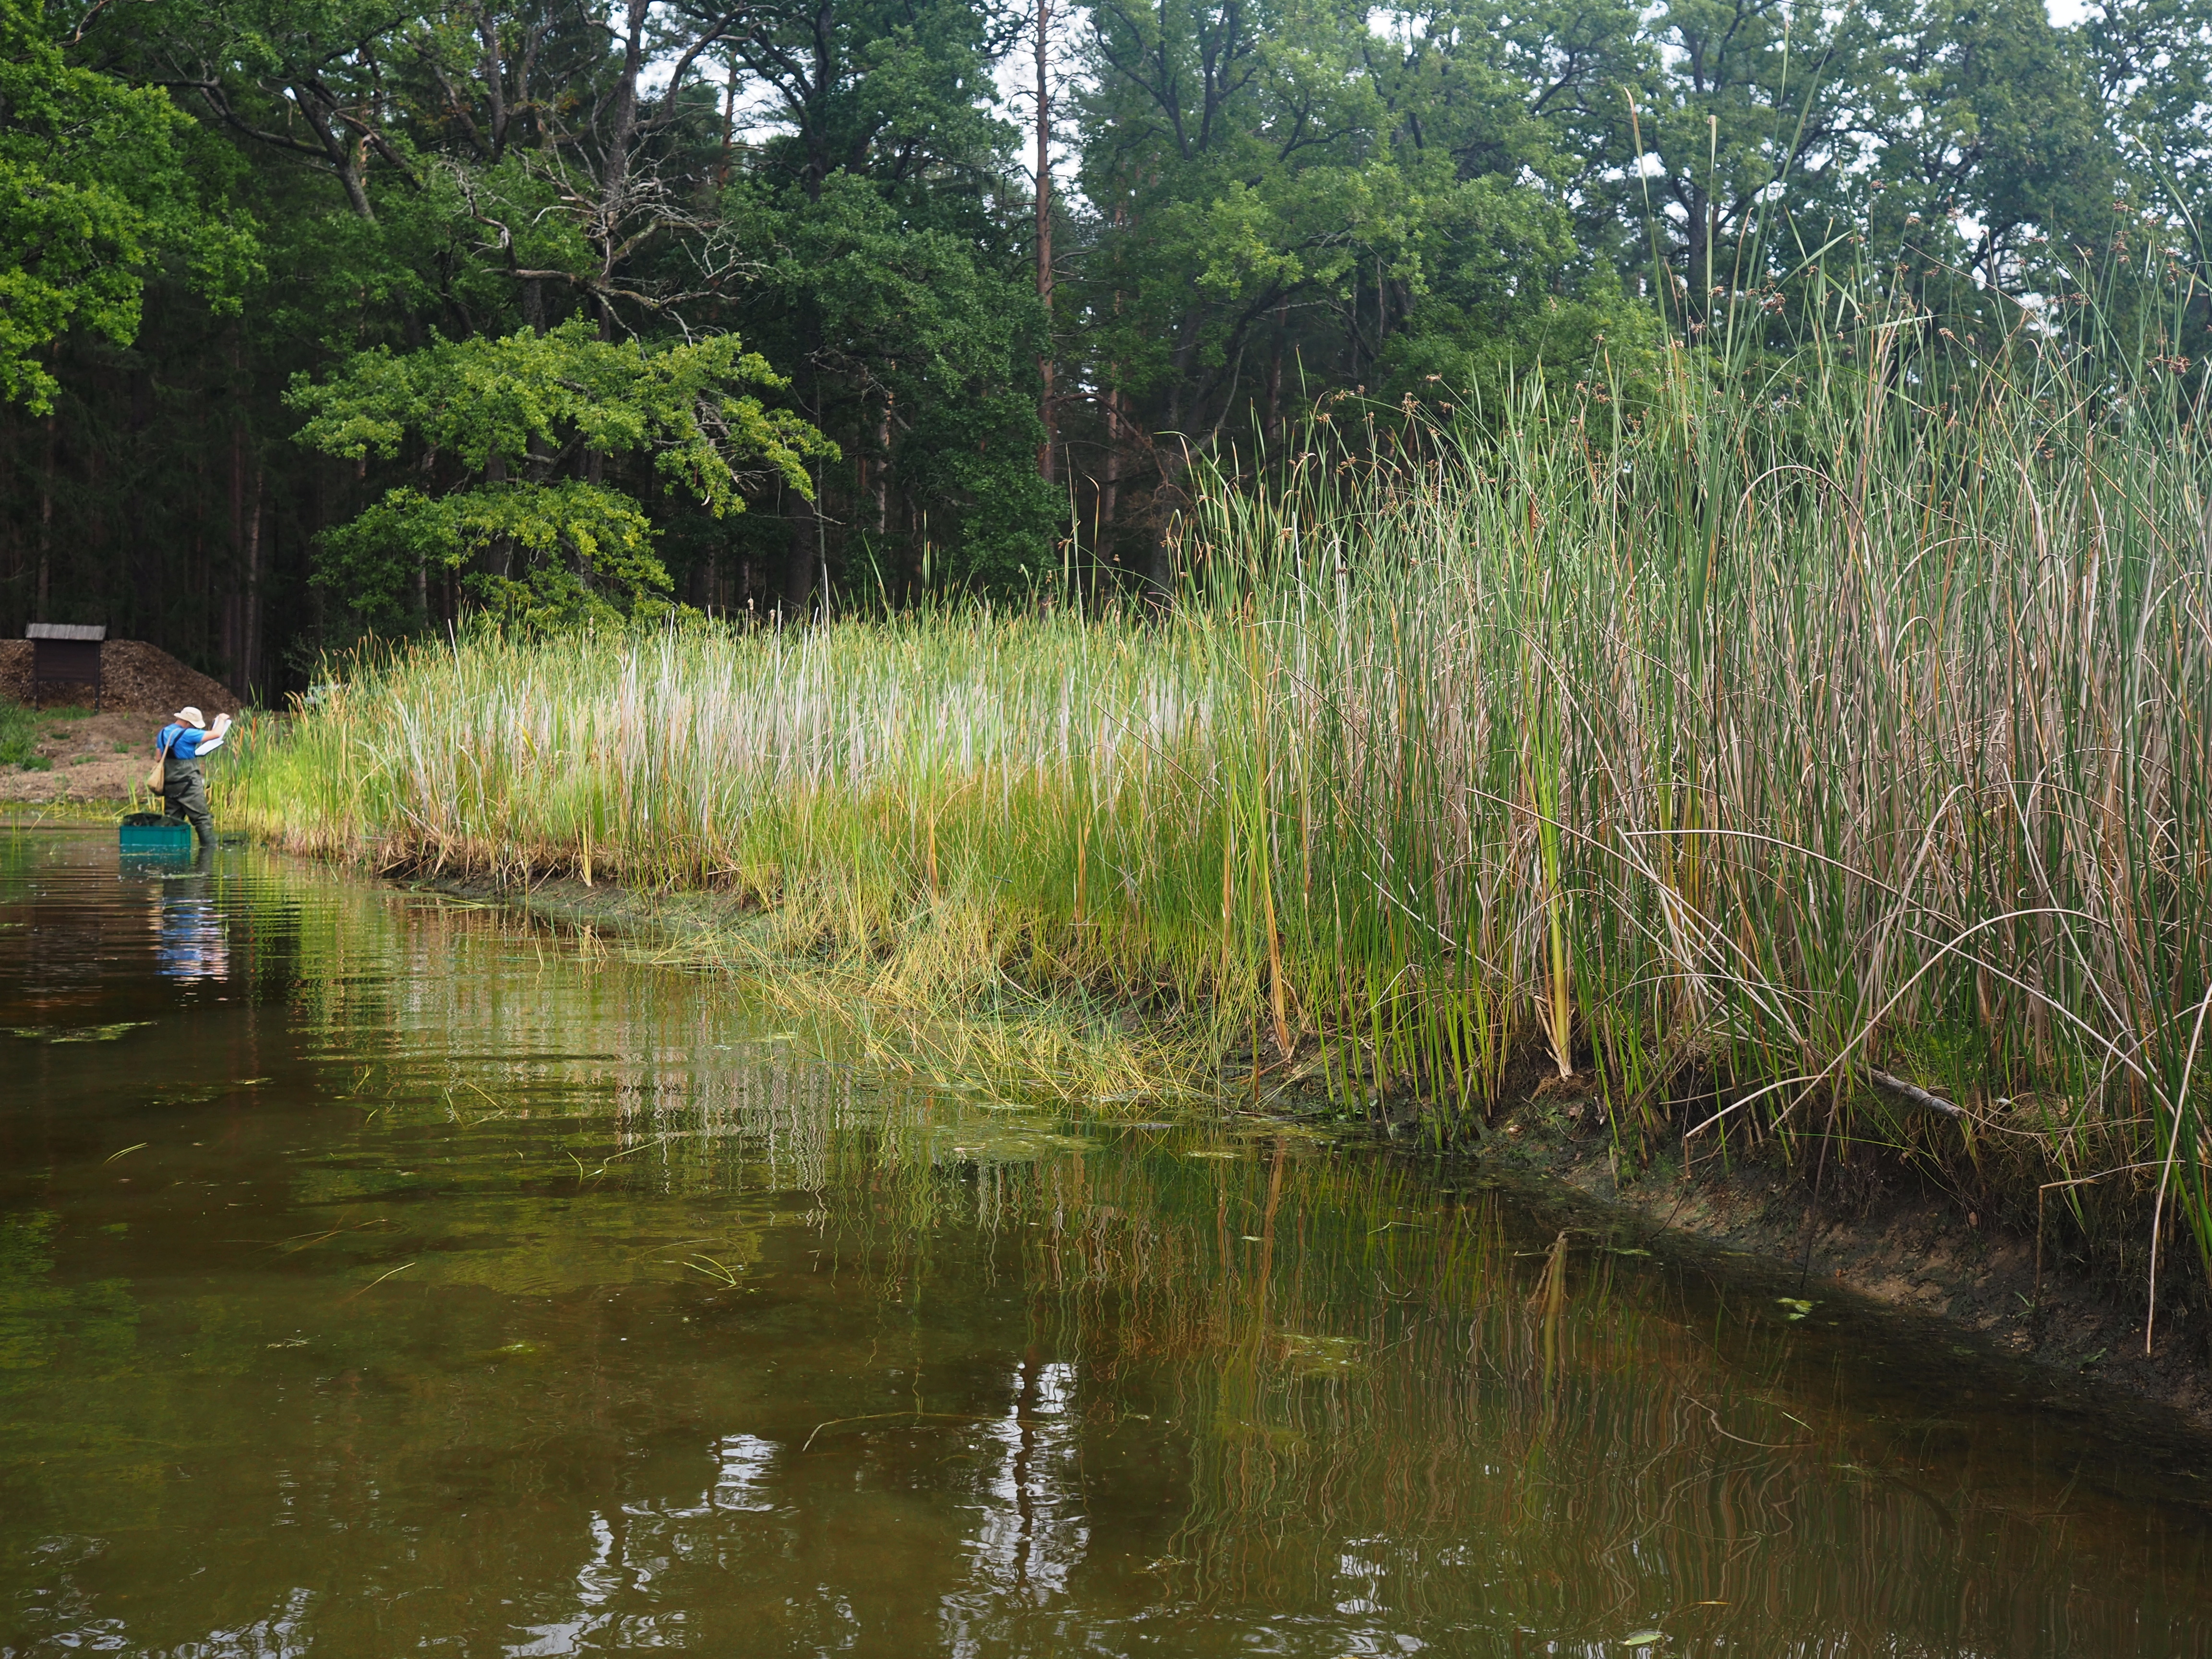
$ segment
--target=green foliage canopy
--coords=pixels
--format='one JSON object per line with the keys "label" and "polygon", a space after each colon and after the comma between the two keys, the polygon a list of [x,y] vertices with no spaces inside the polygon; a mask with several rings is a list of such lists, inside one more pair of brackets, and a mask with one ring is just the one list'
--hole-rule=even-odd
{"label": "green foliage canopy", "polygon": [[83,328],[125,346],[138,332],[146,267],[166,258],[179,261],[217,306],[235,307],[237,289],[254,262],[251,234],[209,208],[186,159],[197,127],[159,87],[131,86],[69,62],[36,0],[0,0],[0,395],[42,415],[51,410],[58,383],[39,357],[70,328]]}
{"label": "green foliage canopy", "polygon": [[659,485],[682,489],[717,518],[744,511],[744,490],[770,478],[810,495],[809,459],[836,456],[836,447],[792,411],[766,407],[756,392],[781,391],[786,384],[732,334],[648,350],[637,340],[607,342],[580,319],[544,333],[443,342],[410,353],[362,352],[328,382],[296,379],[289,400],[306,416],[301,441],[341,459],[395,460],[410,449],[421,478],[450,477],[442,492],[414,484],[397,486],[354,522],[328,533],[324,574],[357,608],[390,623],[404,614],[406,586],[434,571],[460,574],[466,588],[500,615],[534,623],[554,623],[665,599],[669,574],[653,552],[653,525],[635,497],[596,478],[558,476],[580,456],[596,472],[609,457],[643,455]]}
{"label": "green foliage canopy", "polygon": [[[1940,351],[2051,338],[2108,360],[2097,385],[2201,374],[2212,335],[2212,0],[2099,0],[2063,25],[2037,0],[1883,0],[1827,10],[1772,0],[1106,0],[1079,9],[999,0],[0,0],[0,426],[21,465],[0,483],[0,624],[81,612],[163,641],[207,668],[257,684],[370,630],[441,629],[481,604],[544,617],[672,599],[739,617],[913,599],[927,586],[1016,594],[1048,570],[1073,570],[1090,592],[1170,582],[1194,457],[1248,469],[1322,410],[1362,400],[1377,428],[1528,396],[1609,396],[1639,420],[1659,356],[1685,350],[1721,373],[1766,363],[1809,328],[1910,317],[1889,343],[1933,391]],[[678,423],[683,389],[613,367],[624,350],[672,375],[692,347],[737,335],[755,366]],[[1039,191],[1040,113],[1053,189]]]}

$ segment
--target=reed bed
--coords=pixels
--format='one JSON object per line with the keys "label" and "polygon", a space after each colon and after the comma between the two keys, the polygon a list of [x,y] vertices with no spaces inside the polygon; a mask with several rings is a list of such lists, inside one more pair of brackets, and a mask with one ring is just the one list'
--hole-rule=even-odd
{"label": "reed bed", "polygon": [[1148,1063],[1191,1085],[1246,1054],[1255,1094],[1316,1067],[1340,1100],[1418,1099],[1436,1126],[1472,1125],[1531,1085],[1596,1100],[1627,1154],[1668,1127],[1699,1157],[1744,1146],[1903,1148],[2020,1217],[2062,1218],[2150,1279],[2184,1229],[2212,1252],[2204,1042],[2212,1018],[2212,576],[2207,458],[2181,369],[2087,382],[2058,341],[2028,335],[1991,359],[1903,349],[1907,331],[1879,326],[1727,370],[1680,356],[1653,398],[1540,391],[1462,424],[1346,404],[1321,415],[1301,451],[1211,484],[1184,526],[1189,592],[1164,617],[958,605],[811,628],[424,645],[354,668],[276,744],[244,763],[228,810],[292,848],[416,866],[732,889],[760,908],[763,948],[812,953],[879,999],[1075,1028],[1054,1064],[1123,1052],[1133,1013],[1157,1037]]}

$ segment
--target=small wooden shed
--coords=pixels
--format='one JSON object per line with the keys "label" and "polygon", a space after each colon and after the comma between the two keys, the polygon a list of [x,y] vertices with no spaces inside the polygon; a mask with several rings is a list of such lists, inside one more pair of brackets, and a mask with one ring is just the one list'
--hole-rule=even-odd
{"label": "small wooden shed", "polygon": [[33,708],[40,704],[44,687],[49,684],[90,685],[95,710],[99,709],[102,686],[101,659],[106,626],[35,623],[27,626],[26,637],[33,642],[31,700]]}

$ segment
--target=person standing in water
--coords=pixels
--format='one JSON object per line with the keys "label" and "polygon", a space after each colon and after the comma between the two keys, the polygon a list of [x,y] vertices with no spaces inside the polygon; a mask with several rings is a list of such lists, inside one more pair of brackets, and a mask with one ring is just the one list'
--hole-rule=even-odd
{"label": "person standing in water", "polygon": [[210,730],[196,707],[187,706],[177,712],[156,736],[156,750],[163,763],[162,793],[167,819],[190,822],[203,848],[212,846],[215,836],[200,764],[204,757],[223,744],[232,717],[219,712]]}

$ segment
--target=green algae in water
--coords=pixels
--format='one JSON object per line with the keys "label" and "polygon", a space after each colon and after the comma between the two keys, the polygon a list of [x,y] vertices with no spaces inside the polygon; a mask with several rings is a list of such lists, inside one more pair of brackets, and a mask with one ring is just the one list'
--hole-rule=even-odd
{"label": "green algae in water", "polygon": [[12,1036],[30,1041],[48,1043],[101,1042],[116,1041],[133,1030],[154,1023],[143,1020],[127,1020],[99,1025],[83,1026],[40,1025],[0,1027]]}

